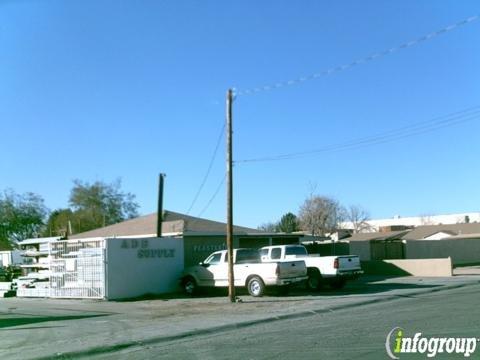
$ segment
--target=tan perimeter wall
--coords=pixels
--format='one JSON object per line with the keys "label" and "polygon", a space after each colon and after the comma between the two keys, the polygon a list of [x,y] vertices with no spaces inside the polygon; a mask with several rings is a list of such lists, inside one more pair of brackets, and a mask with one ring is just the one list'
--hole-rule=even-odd
{"label": "tan perimeter wall", "polygon": [[383,260],[362,262],[362,268],[365,272],[365,274],[372,275],[387,275],[408,276],[441,277],[452,276],[452,265],[450,257],[443,259],[415,259]]}
{"label": "tan perimeter wall", "polygon": [[419,259],[442,258],[451,257],[453,265],[476,263],[480,262],[480,239],[455,239],[451,240],[409,240],[406,244],[406,259]]}

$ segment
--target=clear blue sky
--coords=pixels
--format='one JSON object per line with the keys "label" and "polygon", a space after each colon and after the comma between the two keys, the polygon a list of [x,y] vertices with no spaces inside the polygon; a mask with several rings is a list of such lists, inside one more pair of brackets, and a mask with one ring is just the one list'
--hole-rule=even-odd
{"label": "clear blue sky", "polygon": [[[66,206],[73,179],[111,181],[121,176],[124,190],[136,194],[142,215],[156,210],[157,173],[167,172],[165,208],[186,213],[204,176],[225,118],[224,92],[232,86],[242,90],[314,73],[387,49],[480,13],[479,1],[246,1],[222,3],[215,1],[60,1],[4,1],[0,2],[0,102],[1,144],[0,190],[11,188],[20,193],[30,191],[41,194],[50,210]],[[316,149],[389,131],[480,105],[480,24],[478,20],[423,43],[335,74],[273,91],[238,97],[234,105],[234,158],[238,160]],[[479,162],[480,120],[474,120],[386,143],[275,162],[237,163],[234,176],[235,223],[255,227],[264,222],[277,220],[287,211],[296,213],[314,183],[318,194],[333,196],[346,205],[358,203],[370,211],[372,218],[471,211],[480,211]],[[224,175],[224,144],[223,139],[210,175],[191,214],[197,215],[209,200]],[[223,221],[225,217],[225,192],[223,188],[202,216]]]}

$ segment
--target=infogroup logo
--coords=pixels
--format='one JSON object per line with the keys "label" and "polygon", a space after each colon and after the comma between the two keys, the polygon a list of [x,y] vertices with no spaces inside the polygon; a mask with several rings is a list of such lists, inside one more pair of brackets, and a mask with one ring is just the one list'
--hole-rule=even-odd
{"label": "infogroup logo", "polygon": [[426,354],[430,359],[440,354],[456,354],[468,357],[476,351],[477,344],[480,340],[474,337],[469,338],[423,337],[421,332],[415,333],[413,337],[406,337],[403,329],[399,327],[395,327],[387,335],[385,345],[388,356],[392,359],[399,359],[400,354]]}

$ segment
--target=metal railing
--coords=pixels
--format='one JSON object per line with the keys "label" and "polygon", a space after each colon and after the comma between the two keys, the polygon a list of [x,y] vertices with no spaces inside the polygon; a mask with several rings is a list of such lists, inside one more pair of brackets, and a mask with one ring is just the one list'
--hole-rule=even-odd
{"label": "metal railing", "polygon": [[51,271],[50,279],[51,297],[68,298],[105,298],[105,239],[98,240],[72,241],[73,240],[58,241],[50,243]]}

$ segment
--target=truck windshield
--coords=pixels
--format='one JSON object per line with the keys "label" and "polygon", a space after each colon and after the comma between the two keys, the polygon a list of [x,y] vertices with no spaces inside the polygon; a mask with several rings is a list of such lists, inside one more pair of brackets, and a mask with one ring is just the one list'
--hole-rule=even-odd
{"label": "truck windshield", "polygon": [[219,264],[222,256],[222,253],[215,253],[210,256],[204,261],[205,264],[209,264],[213,265],[215,264]]}
{"label": "truck windshield", "polygon": [[260,262],[260,255],[258,250],[252,249],[239,249],[238,251],[237,249],[235,263],[239,264],[246,263],[255,263]]}
{"label": "truck windshield", "polygon": [[285,255],[299,255],[306,256],[307,254],[306,248],[302,246],[287,246],[285,250]]}

